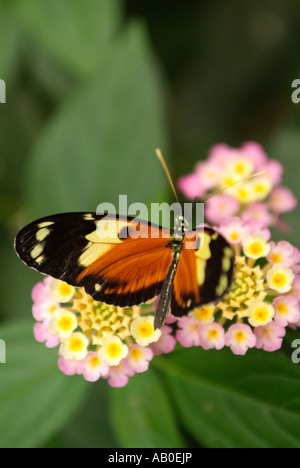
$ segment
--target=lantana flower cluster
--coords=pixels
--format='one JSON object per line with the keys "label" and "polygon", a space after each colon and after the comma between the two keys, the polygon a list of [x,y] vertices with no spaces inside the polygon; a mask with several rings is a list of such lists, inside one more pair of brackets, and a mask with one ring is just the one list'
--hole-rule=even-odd
{"label": "lantana flower cluster", "polygon": [[236,255],[236,267],[235,278],[230,291],[222,300],[215,304],[209,304],[204,307],[196,309],[187,317],[178,320],[176,337],[180,344],[185,347],[200,346],[206,350],[215,348],[219,350],[229,346],[234,354],[245,355],[249,348],[260,348],[270,352],[275,351],[281,348],[283,339],[289,326],[295,328],[300,326],[300,309],[299,305],[300,297],[300,251],[287,242],[283,241],[276,244],[270,240],[270,234],[268,230],[261,232],[251,232],[251,226],[246,225],[238,219],[234,219],[219,231],[232,242],[233,236]]}
{"label": "lantana flower cluster", "polygon": [[[220,191],[238,181],[246,179],[221,193],[207,200],[205,208],[205,215],[206,221],[215,224],[226,221],[234,216],[240,216],[244,221],[257,220],[266,227],[274,224],[283,231],[289,231],[289,226],[282,220],[282,214],[292,210],[297,206],[297,200],[291,190],[281,185],[283,172],[283,167],[278,161],[269,158],[262,147],[257,142],[246,142],[239,148],[232,148],[226,144],[217,144],[210,149],[207,160],[197,163],[194,172],[179,179],[178,184],[180,189],[188,199],[201,198],[205,199],[210,193]],[[261,171],[265,173],[251,179],[246,178]]]}
{"label": "lantana flower cluster", "polygon": [[221,301],[197,308],[184,317],[177,319],[170,313],[165,325],[159,330],[154,329],[154,313],[158,298],[146,304],[129,308],[122,308],[94,301],[82,288],[75,288],[59,280],[47,277],[35,286],[32,291],[35,339],[50,348],[58,347],[58,367],[66,375],[80,375],[91,383],[105,378],[112,387],[123,387],[135,373],[146,372],[154,355],[170,353],[177,346],[187,347],[198,346],[205,350],[229,348],[234,354],[245,355],[250,348],[259,348],[271,353],[280,349],[288,327],[295,328],[300,327],[300,251],[286,240],[277,243],[271,241],[270,225],[285,226],[281,218],[282,213],[294,209],[298,202],[290,190],[280,185],[283,169],[279,163],[269,159],[257,143],[246,143],[238,150],[225,145],[218,145],[212,148],[208,160],[199,164],[193,174],[180,178],[179,186],[188,198],[203,197],[232,183],[259,171],[268,170],[265,174],[233,186],[227,191],[208,200],[206,210],[206,220],[211,222],[216,230],[225,237],[235,250],[235,274],[231,289]]}
{"label": "lantana flower cluster", "polygon": [[167,324],[160,330],[154,328],[153,304],[128,308],[122,308],[94,301],[82,288],[75,288],[61,281],[47,276],[43,282],[38,283],[32,291],[33,307],[33,315],[37,322],[34,327],[34,334],[37,341],[42,342],[49,348],[58,347],[58,368],[67,375],[81,374],[88,382],[94,382],[102,378],[107,379],[109,384],[114,387],[121,387],[127,384],[128,378],[137,373],[146,371],[155,354],[170,353],[176,345],[176,338],[171,334],[172,330]]}

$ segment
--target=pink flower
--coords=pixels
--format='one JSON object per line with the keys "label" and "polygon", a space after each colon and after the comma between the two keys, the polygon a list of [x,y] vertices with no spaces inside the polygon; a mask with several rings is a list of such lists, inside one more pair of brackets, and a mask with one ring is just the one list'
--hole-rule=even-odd
{"label": "pink flower", "polygon": [[[171,307],[167,318],[165,322],[166,324],[170,324],[175,323],[178,319],[178,317],[173,316],[171,311]],[[154,310],[156,310],[156,306],[154,304]]]}
{"label": "pink flower", "polygon": [[300,273],[300,251],[296,248],[294,247],[292,258],[293,258],[293,263],[291,267],[293,271],[296,275]]}
{"label": "pink flower", "polygon": [[279,324],[273,321],[265,326],[255,328],[254,333],[256,337],[256,347],[260,349],[264,349],[265,351],[272,352],[277,350],[281,348],[282,342],[286,332],[285,328],[281,327]]}
{"label": "pink flower", "polygon": [[294,261],[294,264],[299,263],[300,263],[300,252],[298,248],[294,247],[293,257]]}
{"label": "pink flower", "polygon": [[134,371],[139,373],[147,371],[149,367],[149,361],[151,361],[153,357],[153,353],[151,349],[148,347],[144,347],[137,345],[133,345],[129,347],[129,351],[128,353],[127,360],[129,364]]}
{"label": "pink flower", "polygon": [[249,233],[252,234],[258,233],[258,232],[264,236],[267,243],[269,241],[271,237],[271,233],[270,230],[265,227],[264,226],[259,220],[253,220],[255,219],[251,220],[248,220],[247,225],[249,229]]}
{"label": "pink flower", "polygon": [[98,381],[102,377],[106,377],[109,372],[109,368],[108,364],[101,360],[96,352],[89,352],[87,356],[81,363],[80,370],[85,380],[89,382],[94,382]]}
{"label": "pink flower", "polygon": [[192,318],[192,317],[188,316],[183,318],[178,321],[178,325],[179,329],[177,330],[176,337],[178,341],[181,345],[185,347],[200,346],[201,342],[200,335],[200,331],[201,325],[199,321]]}
{"label": "pink flower", "polygon": [[265,169],[268,159],[268,157],[261,145],[256,142],[249,141],[251,142],[246,142],[242,145],[240,149],[240,153],[247,157],[254,165],[256,173],[257,172]]}
{"label": "pink flower", "polygon": [[285,327],[291,324],[297,323],[300,319],[300,313],[299,302],[297,298],[293,296],[287,295],[285,296],[280,296],[275,299],[272,304],[275,310],[275,320],[281,327]]}
{"label": "pink flower", "polygon": [[285,241],[282,241],[277,244],[274,242],[270,242],[271,249],[269,254],[267,258],[271,264],[276,264],[281,263],[288,267],[292,266],[294,262],[293,257],[294,252],[294,248],[290,243]]}
{"label": "pink flower", "polygon": [[134,369],[131,367],[126,359],[123,359],[118,366],[111,366],[109,369],[109,373],[106,377],[110,386],[119,388],[127,385],[129,379],[127,378],[133,376],[135,373]]}
{"label": "pink flower", "polygon": [[300,275],[295,275],[295,277],[292,284],[292,288],[290,292],[289,290],[289,295],[295,296],[300,302]]}
{"label": "pink flower", "polygon": [[205,208],[205,215],[208,220],[212,223],[217,224],[234,216],[235,216],[239,209],[239,202],[232,197],[228,195],[215,195],[215,196],[207,200]]}
{"label": "pink flower", "polygon": [[82,374],[82,363],[79,361],[68,359],[64,359],[63,357],[59,357],[58,362],[58,366],[61,371],[66,375],[71,376],[78,374]]}
{"label": "pink flower", "polygon": [[211,324],[202,326],[200,330],[201,346],[206,350],[215,348],[215,349],[219,350],[223,348],[225,344],[224,335],[225,337],[225,332],[222,326],[217,323],[213,323]]}
{"label": "pink flower", "polygon": [[169,353],[173,351],[176,345],[176,340],[172,334],[172,328],[166,325],[161,328],[161,336],[157,342],[150,344],[150,347],[154,355],[165,354]]}
{"label": "pink flower", "polygon": [[32,309],[33,317],[38,321],[43,321],[48,320],[52,317],[55,310],[59,308],[59,304],[55,302],[52,298],[48,296],[44,298],[44,301],[38,302],[33,304]]}
{"label": "pink flower", "polygon": [[43,282],[40,282],[35,285],[32,291],[32,298],[34,303],[32,309],[33,314],[34,318],[38,321],[42,321],[49,320],[52,316],[53,312],[59,307],[59,304],[52,299],[50,292],[50,288],[51,278],[47,277]]}
{"label": "pink flower", "polygon": [[283,187],[276,187],[271,193],[269,198],[269,202],[271,207],[274,212],[278,214],[290,211],[294,209],[297,205],[297,198],[293,194],[289,188]]}
{"label": "pink flower", "polygon": [[260,222],[262,226],[266,227],[270,225],[273,221],[273,217],[269,212],[268,205],[267,207],[266,203],[261,202],[257,202],[251,204],[246,207],[245,208],[241,216],[242,220],[246,222],[250,221],[251,220],[256,220]]}
{"label": "pink flower", "polygon": [[50,332],[45,322],[37,322],[34,326],[34,336],[37,341],[41,343],[45,343],[46,348],[53,348],[57,347],[60,343],[60,341],[59,336]]}
{"label": "pink flower", "polygon": [[[179,180],[179,187],[188,198],[203,197],[210,192],[217,192],[227,186],[230,190],[222,194],[211,196],[206,203],[205,215],[210,223],[217,224],[239,214],[245,222],[252,219],[260,221],[262,226],[276,225],[278,229],[285,231],[289,228],[278,216],[282,213],[294,209],[297,204],[297,200],[290,190],[279,185],[282,179],[283,167],[281,163],[268,157],[260,144],[251,141],[245,143],[239,148],[232,148],[224,143],[213,146],[209,151],[208,158],[197,165],[193,173]],[[245,178],[261,171],[267,171],[267,173],[246,183]],[[240,184],[232,186],[232,182],[240,180]],[[261,200],[265,200],[264,204]]]}
{"label": "pink flower", "polygon": [[197,173],[191,173],[191,174],[184,176],[180,177],[178,181],[178,186],[181,191],[186,197],[188,199],[193,199],[198,197],[202,197],[206,191],[205,187],[201,185],[201,180],[199,180],[199,177]]}
{"label": "pink flower", "polygon": [[265,167],[265,169],[269,172],[267,172],[274,186],[278,185],[282,182],[283,166],[276,160],[269,160]]}
{"label": "pink flower", "polygon": [[233,244],[237,243],[241,243],[244,237],[251,233],[250,232],[249,226],[245,223],[238,217],[235,217],[227,221],[222,221],[218,230],[229,242]]}
{"label": "pink flower", "polygon": [[32,295],[32,299],[35,303],[42,302],[44,299],[46,296],[47,298],[50,293],[49,290],[47,287],[46,288],[44,282],[39,282],[33,287],[31,297]]}
{"label": "pink flower", "polygon": [[199,163],[196,167],[196,172],[198,176],[198,180],[202,187],[202,190],[208,191],[214,188],[220,183],[221,175],[220,165],[213,161],[207,160],[209,161]]}
{"label": "pink flower", "polygon": [[251,329],[250,326],[243,324],[235,324],[230,327],[225,335],[225,344],[230,347],[233,353],[239,355],[245,355],[249,348],[253,348],[256,343],[256,338]]}
{"label": "pink flower", "polygon": [[220,170],[227,168],[227,167],[230,163],[234,161],[238,154],[238,150],[230,147],[229,145],[222,143],[221,144],[217,144],[212,147],[211,148],[209,152],[209,160],[219,166]]}

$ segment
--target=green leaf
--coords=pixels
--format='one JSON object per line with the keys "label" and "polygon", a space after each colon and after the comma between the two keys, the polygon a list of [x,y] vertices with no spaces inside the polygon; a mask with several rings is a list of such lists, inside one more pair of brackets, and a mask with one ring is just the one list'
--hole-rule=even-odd
{"label": "green leaf", "polygon": [[[12,77],[15,71],[16,71],[18,55],[19,35],[18,26],[14,20],[13,16],[9,10],[7,3],[2,1],[0,4],[0,54],[1,60],[0,75],[0,79],[6,80],[8,85],[8,80],[10,80],[10,85],[12,82]],[[11,87],[7,87],[7,104],[11,98]]]}
{"label": "green leaf", "polygon": [[171,407],[167,393],[156,375],[153,371],[147,371],[146,373],[136,374],[124,388],[114,390],[111,394],[110,408],[111,412],[111,419],[115,433],[121,447],[132,448],[184,448],[184,443],[176,425],[176,419]]}
{"label": "green leaf", "polygon": [[223,448],[257,448],[282,447],[286,448],[299,447],[300,441],[300,367],[292,363],[290,359],[279,352],[275,353],[253,350],[244,357],[234,356],[230,350],[216,351],[206,351],[194,348],[182,351],[175,355],[159,359],[155,361],[166,377],[170,394],[176,403],[182,424],[188,433],[197,440],[200,445]]}
{"label": "green leaf", "polygon": [[0,338],[6,342],[6,364],[0,364],[0,419],[2,423],[2,429],[0,435],[0,447],[5,448],[31,448],[38,447],[57,431],[63,427],[82,402],[87,386],[81,377],[70,378],[62,374],[57,367],[57,350],[49,350],[43,345],[34,341],[32,329],[32,323],[27,321],[20,321],[13,324],[2,325],[0,329]]}
{"label": "green leaf", "polygon": [[90,384],[90,391],[87,393],[85,402],[79,412],[69,422],[55,439],[52,443],[52,446],[68,448],[111,448],[116,447],[116,444],[109,417],[109,394],[112,390],[103,378],[99,382]]}
{"label": "green leaf", "polygon": [[102,57],[106,55],[108,46],[120,24],[121,4],[119,0],[89,0],[88,4],[79,0],[37,0],[14,0],[12,4],[20,22],[35,40],[56,58],[71,71],[80,76],[90,76],[98,67]]}
{"label": "green leaf", "polygon": [[0,229],[0,255],[2,264],[2,268],[0,272],[0,294],[1,298],[0,307],[0,314],[2,319],[9,320],[19,317],[30,318],[32,315],[32,306],[31,291],[35,283],[42,280],[42,276],[36,272],[26,267],[20,260],[14,250],[13,245],[14,241],[12,236],[6,237]]}
{"label": "green leaf", "polygon": [[140,26],[133,25],[119,40],[95,82],[86,84],[81,90],[63,105],[60,111],[48,125],[32,153],[26,174],[26,199],[34,216],[44,216],[49,213],[65,211],[96,210],[97,205],[102,202],[111,202],[117,204],[119,194],[128,194],[129,202],[147,202],[166,186],[166,178],[155,156],[155,147],[166,147],[166,129],[164,119],[160,85],[143,30]]}

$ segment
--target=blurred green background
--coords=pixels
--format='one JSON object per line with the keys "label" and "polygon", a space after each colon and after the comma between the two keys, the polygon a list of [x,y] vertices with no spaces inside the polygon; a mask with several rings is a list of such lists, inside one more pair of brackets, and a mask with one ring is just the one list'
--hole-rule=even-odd
{"label": "blurred green background", "polygon": [[[162,148],[174,178],[191,171],[197,161],[205,157],[210,146],[221,141],[237,147],[246,140],[255,140],[262,144],[271,157],[279,159],[285,166],[284,183],[300,197],[300,105],[291,103],[292,81],[300,76],[299,42],[300,38],[300,8],[297,0],[255,0],[248,2],[240,0],[190,1],[87,0],[0,0],[0,76],[7,84],[7,104],[0,104],[0,259],[0,337],[7,343],[7,364],[0,364],[0,447],[9,447],[300,447],[300,368],[291,362],[291,340],[299,335],[293,331],[281,351],[273,354],[252,350],[242,359],[229,352],[205,352],[198,349],[180,350],[153,360],[148,372],[135,376],[124,389],[110,389],[106,381],[90,385],[78,377],[66,377],[56,368],[57,350],[48,350],[33,340],[30,289],[42,277],[23,266],[13,251],[13,239],[19,228],[38,217],[65,211],[95,210],[101,201],[117,202],[119,194],[128,193],[129,202],[168,201],[172,194],[154,154],[155,147]],[[292,226],[292,233],[284,237],[299,247],[299,213],[298,209],[285,218]]]}

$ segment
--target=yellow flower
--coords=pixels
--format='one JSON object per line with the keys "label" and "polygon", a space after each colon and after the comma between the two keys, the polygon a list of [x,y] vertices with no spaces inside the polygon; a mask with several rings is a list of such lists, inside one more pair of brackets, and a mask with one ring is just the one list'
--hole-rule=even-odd
{"label": "yellow flower", "polygon": [[75,314],[63,308],[58,308],[60,309],[56,309],[49,323],[49,330],[50,332],[58,335],[61,339],[65,339],[69,337],[77,327],[77,319]]}
{"label": "yellow flower", "polygon": [[245,237],[242,242],[244,254],[249,258],[254,259],[258,259],[262,257],[266,257],[270,251],[270,245],[262,234],[256,233]]}
{"label": "yellow flower", "polygon": [[140,317],[134,320],[131,325],[131,333],[135,340],[137,344],[143,346],[147,346],[151,343],[158,341],[161,335],[161,331],[157,329],[154,329],[154,316],[146,316],[144,317]]}
{"label": "yellow flower", "polygon": [[230,188],[232,196],[236,198],[239,203],[244,204],[248,204],[254,201],[254,199],[255,199],[252,185],[248,182],[243,182],[245,183],[240,183]]}
{"label": "yellow flower", "polygon": [[51,294],[53,298],[54,299],[58,302],[61,303],[65,303],[70,302],[73,297],[75,292],[75,288],[72,286],[60,280],[54,279],[51,281],[50,288]]}
{"label": "yellow flower", "polygon": [[291,269],[280,264],[279,265],[275,265],[272,269],[268,271],[267,276],[267,282],[269,287],[274,290],[278,292],[283,293],[289,292],[292,288],[292,284],[295,276]]}
{"label": "yellow flower", "polygon": [[230,166],[230,170],[237,176],[242,179],[243,178],[250,176],[253,172],[254,168],[254,164],[247,158],[241,155],[234,159]]}
{"label": "yellow flower", "polygon": [[203,325],[209,325],[214,322],[214,315],[215,305],[213,304],[209,304],[202,307],[197,308],[192,311],[191,314],[192,317],[197,320]]}
{"label": "yellow flower", "polygon": [[250,182],[252,186],[252,192],[256,201],[260,201],[265,199],[269,194],[271,191],[273,187],[272,183],[269,177],[263,176],[259,177],[257,177]]}
{"label": "yellow flower", "polygon": [[249,323],[254,327],[262,326],[266,325],[271,322],[274,316],[275,312],[275,311],[272,305],[262,301],[257,301],[250,305],[248,313],[249,313]]}
{"label": "yellow flower", "polygon": [[85,358],[88,353],[88,349],[89,341],[84,334],[78,332],[73,334],[68,338],[61,343],[60,349],[60,353],[64,359],[75,360],[79,361]]}
{"label": "yellow flower", "polygon": [[128,351],[128,347],[122,341],[119,337],[115,336],[109,336],[103,340],[100,349],[98,350],[98,354],[99,358],[111,366],[118,366],[122,359],[126,358]]}

